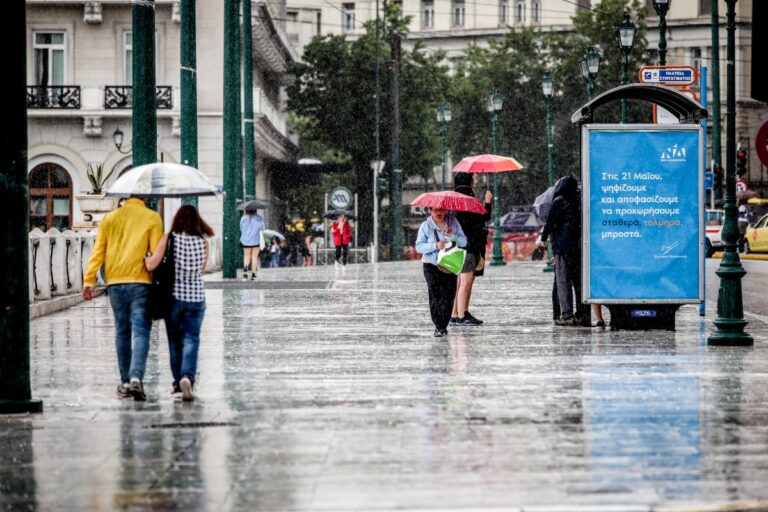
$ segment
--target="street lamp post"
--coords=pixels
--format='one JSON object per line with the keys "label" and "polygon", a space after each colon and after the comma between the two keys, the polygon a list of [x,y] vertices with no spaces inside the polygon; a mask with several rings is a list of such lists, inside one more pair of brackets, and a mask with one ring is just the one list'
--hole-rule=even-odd
{"label": "street lamp post", "polygon": [[727,0],[727,111],[725,197],[725,219],[722,231],[722,237],[724,244],[724,251],[720,266],[716,272],[720,279],[717,308],[717,317],[714,322],[717,330],[707,338],[708,345],[724,345],[751,346],[754,342],[753,338],[743,330],[747,323],[744,319],[741,280],[746,273],[741,264],[737,250],[737,242],[739,237],[735,191],[735,102],[735,0]]}
{"label": "street lamp post", "polygon": [[666,16],[671,4],[671,0],[653,0],[653,6],[659,18],[659,40],[658,44],[659,64],[663,66],[666,65],[666,50],[667,46],[666,39]]}
{"label": "street lamp post", "polygon": [[582,76],[586,82],[588,102],[592,100],[594,88],[594,80],[598,72],[600,63],[600,56],[593,46],[588,46],[580,62]]}
{"label": "street lamp post", "polygon": [[[500,266],[505,265],[502,250],[502,237],[500,227],[500,220],[499,187],[498,173],[493,173],[493,211],[494,225],[493,248],[493,255],[491,265],[496,266]],[[497,154],[497,122],[498,114],[501,110],[503,105],[503,98],[501,94],[494,89],[492,93],[486,98],[486,110],[491,114],[492,128],[492,150],[493,154]]]}
{"label": "street lamp post", "polygon": [[[616,32],[617,42],[623,55],[622,64],[622,71],[621,84],[624,85],[628,83],[628,72],[629,56],[633,46],[636,30],[636,26],[631,20],[629,14],[625,11],[622,21],[616,28]],[[621,99],[621,123],[627,123],[627,104],[626,99]]]}
{"label": "street lamp post", "polygon": [[[554,90],[554,82],[549,74],[545,74],[542,78],[541,83],[542,89],[546,102],[547,115],[546,113],[547,141],[548,173],[547,172],[548,187],[554,186],[553,149],[552,126],[552,98]],[[554,267],[552,264],[552,248],[551,241],[547,240],[547,264],[544,269],[545,272],[554,272]]]}
{"label": "street lamp post", "polygon": [[442,190],[446,190],[446,172],[447,150],[447,145],[446,141],[447,133],[447,125],[452,119],[452,110],[449,104],[444,103],[438,107],[436,111],[436,116],[440,127],[441,145],[442,169]]}

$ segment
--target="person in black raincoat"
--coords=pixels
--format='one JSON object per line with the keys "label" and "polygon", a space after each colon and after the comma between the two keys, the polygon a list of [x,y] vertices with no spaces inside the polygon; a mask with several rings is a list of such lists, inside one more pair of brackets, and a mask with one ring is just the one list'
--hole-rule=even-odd
{"label": "person in black raincoat", "polygon": [[[560,318],[556,321],[556,325],[580,325],[585,312],[581,303],[581,211],[577,180],[571,176],[565,176],[556,183],[554,193],[554,199],[543,230],[541,236],[542,245],[546,244],[546,240],[551,236],[552,249],[555,259],[555,276],[560,312]],[[575,291],[576,308],[574,314],[574,293]]]}
{"label": "person in black raincoat", "polygon": [[[485,214],[481,214],[469,212],[456,212],[455,216],[459,222],[468,240],[466,248],[467,253],[464,266],[458,277],[458,285],[451,318],[451,325],[462,326],[477,326],[484,322],[472,316],[468,310],[475,276],[482,275],[488,234],[486,223],[490,220],[492,211],[491,202],[493,195],[489,190],[485,192]],[[473,177],[472,173],[459,172],[454,175],[454,191],[474,197],[473,186]]]}

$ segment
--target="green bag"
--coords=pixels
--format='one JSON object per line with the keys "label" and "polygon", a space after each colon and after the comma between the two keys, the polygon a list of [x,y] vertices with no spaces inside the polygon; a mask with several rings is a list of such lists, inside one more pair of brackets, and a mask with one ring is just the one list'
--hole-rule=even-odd
{"label": "green bag", "polygon": [[440,268],[446,271],[457,275],[460,274],[463,268],[466,256],[466,251],[463,249],[453,245],[451,248],[441,250],[438,255],[437,261]]}
{"label": "green bag", "polygon": [[[454,245],[453,246],[445,248],[439,251],[437,259],[437,265],[441,270],[458,275],[462,270],[466,256],[466,251]],[[440,240],[437,230],[434,230],[436,240]]]}

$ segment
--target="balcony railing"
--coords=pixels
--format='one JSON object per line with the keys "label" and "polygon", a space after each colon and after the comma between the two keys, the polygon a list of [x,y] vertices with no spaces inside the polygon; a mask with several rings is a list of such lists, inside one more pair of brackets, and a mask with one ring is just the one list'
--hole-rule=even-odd
{"label": "balcony railing", "polygon": [[34,109],[81,109],[81,86],[74,86],[56,85],[54,86],[27,86],[27,108]]}
{"label": "balcony railing", "polygon": [[[132,86],[105,86],[104,109],[128,109],[132,108]],[[156,109],[172,109],[172,86],[156,86]]]}

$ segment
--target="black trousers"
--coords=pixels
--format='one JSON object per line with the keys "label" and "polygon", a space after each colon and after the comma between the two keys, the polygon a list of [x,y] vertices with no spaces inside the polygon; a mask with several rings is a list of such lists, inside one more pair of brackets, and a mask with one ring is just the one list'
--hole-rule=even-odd
{"label": "black trousers", "polygon": [[423,269],[424,275],[427,285],[429,297],[430,312],[432,320],[436,328],[441,329],[446,329],[449,323],[455,297],[457,285],[457,276],[453,274],[443,272],[435,265],[428,263],[423,263]]}
{"label": "black trousers", "polygon": [[348,245],[339,245],[335,247],[335,258],[336,262],[341,261],[344,266],[347,262],[348,250],[349,250]]}

